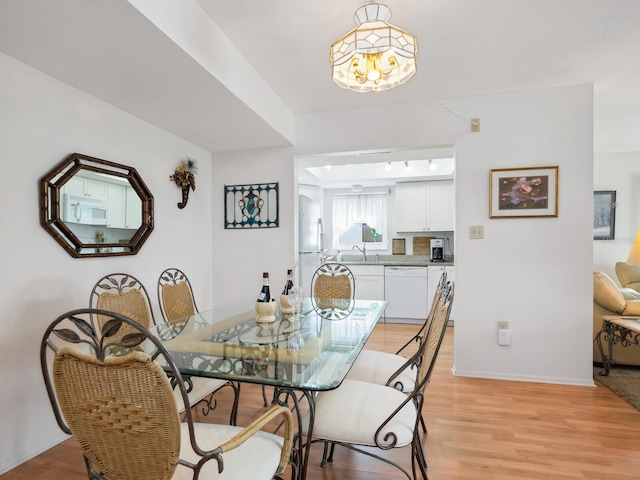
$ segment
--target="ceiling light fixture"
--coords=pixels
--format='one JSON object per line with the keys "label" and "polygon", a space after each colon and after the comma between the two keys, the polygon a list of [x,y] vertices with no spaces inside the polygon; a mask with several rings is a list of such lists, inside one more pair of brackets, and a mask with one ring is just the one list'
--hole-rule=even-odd
{"label": "ceiling light fixture", "polygon": [[330,62],[332,69],[332,79],[339,87],[358,92],[383,91],[407,82],[416,72],[417,40],[415,36],[393,25],[387,23],[391,17],[391,10],[384,4],[369,2],[355,11],[354,20],[357,27],[332,45],[330,53]]}
{"label": "ceiling light fixture", "polygon": [[409,161],[406,161],[404,162],[405,166],[405,172],[411,172],[411,167],[408,162]]}
{"label": "ceiling light fixture", "polygon": [[430,159],[428,161],[429,168],[431,171],[435,171],[438,167],[433,161],[434,160]]}
{"label": "ceiling light fixture", "polygon": [[392,167],[391,164],[391,162],[388,162],[384,167],[384,168],[386,171],[390,171]]}

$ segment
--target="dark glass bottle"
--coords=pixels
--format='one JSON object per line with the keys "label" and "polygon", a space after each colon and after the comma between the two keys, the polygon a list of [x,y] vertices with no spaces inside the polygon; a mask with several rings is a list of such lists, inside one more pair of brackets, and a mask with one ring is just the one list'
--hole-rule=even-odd
{"label": "dark glass bottle", "polygon": [[270,287],[269,282],[269,273],[264,271],[263,276],[263,285],[259,295],[256,301],[262,303],[268,303],[276,300],[272,296]]}
{"label": "dark glass bottle", "polygon": [[284,288],[282,292],[282,295],[288,295],[290,290],[293,286],[293,276],[292,272],[294,272],[290,269],[288,269],[287,272],[287,279]]}

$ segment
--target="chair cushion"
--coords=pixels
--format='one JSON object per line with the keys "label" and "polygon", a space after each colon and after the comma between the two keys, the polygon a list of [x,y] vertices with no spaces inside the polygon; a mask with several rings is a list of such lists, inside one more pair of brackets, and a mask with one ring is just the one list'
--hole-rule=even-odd
{"label": "chair cushion", "polygon": [[[381,385],[385,385],[389,378],[394,373],[404,365],[407,359],[399,355],[390,353],[365,349],[361,352],[346,376],[347,379],[361,381]],[[402,387],[401,391],[408,393],[412,392],[415,387],[416,369],[407,369],[397,376],[390,386],[397,388],[393,385],[397,382],[402,382]]]}
{"label": "chair cushion", "polygon": [[[353,380],[346,379],[337,389],[317,394],[313,438],[317,438],[366,446],[375,446],[375,433],[380,426],[407,397],[404,393],[389,387]],[[397,436],[397,447],[407,446],[412,441],[417,415],[414,403],[410,400],[384,428],[378,438],[383,442],[386,434],[392,432]],[[308,430],[309,419],[308,414],[303,419],[303,428],[305,435]]]}
{"label": "chair cushion", "polygon": [[[276,435],[261,431],[253,435],[244,443],[238,447],[223,454],[224,471],[218,475],[218,463],[213,459],[203,466],[199,479],[226,479],[231,480],[248,479],[257,480],[261,479],[271,480],[277,469],[283,444],[283,439]],[[197,441],[200,447],[206,450],[214,449],[231,438],[243,429],[239,427],[214,424],[194,423]],[[195,463],[200,458],[191,447],[187,423],[182,423],[180,458]],[[192,470],[179,464],[172,478],[178,480],[192,479]]]}
{"label": "chair cushion", "polygon": [[621,285],[625,287],[631,284],[637,284],[640,280],[640,266],[636,265],[631,265],[625,262],[617,262],[615,265],[615,269],[616,275]]}
{"label": "chair cushion", "polygon": [[593,280],[594,300],[600,305],[608,310],[619,314],[623,312],[625,308],[625,300],[617,285],[605,273],[598,271],[594,271]]}

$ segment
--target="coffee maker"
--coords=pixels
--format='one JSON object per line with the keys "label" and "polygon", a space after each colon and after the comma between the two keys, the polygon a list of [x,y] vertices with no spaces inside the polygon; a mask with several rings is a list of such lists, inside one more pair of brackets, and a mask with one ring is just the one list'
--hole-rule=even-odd
{"label": "coffee maker", "polygon": [[432,238],[430,241],[430,260],[433,262],[444,262],[444,243],[442,238]]}

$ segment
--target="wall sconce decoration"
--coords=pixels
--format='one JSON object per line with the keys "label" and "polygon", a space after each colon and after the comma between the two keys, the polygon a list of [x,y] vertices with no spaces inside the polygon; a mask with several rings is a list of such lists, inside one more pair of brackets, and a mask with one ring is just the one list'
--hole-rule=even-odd
{"label": "wall sconce decoration", "polygon": [[272,183],[225,186],[225,229],[270,228],[279,227],[279,182]]}
{"label": "wall sconce decoration", "polygon": [[182,194],[182,201],[177,204],[178,208],[183,209],[186,205],[188,201],[189,189],[195,190],[195,176],[198,170],[196,160],[187,156],[186,160],[181,162],[176,168],[173,175],[169,177],[177,186],[181,188]]}

